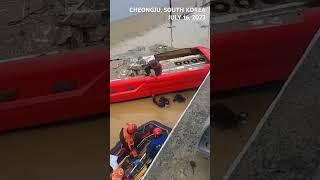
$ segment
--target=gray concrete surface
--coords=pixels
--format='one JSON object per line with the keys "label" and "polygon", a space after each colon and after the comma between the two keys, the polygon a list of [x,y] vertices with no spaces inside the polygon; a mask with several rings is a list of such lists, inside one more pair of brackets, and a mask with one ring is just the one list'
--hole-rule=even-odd
{"label": "gray concrete surface", "polygon": [[246,145],[234,162],[223,179],[230,180],[236,180],[240,179],[253,180],[284,180],[288,179],[293,180],[297,180],[316,179],[319,174],[320,158],[320,120],[319,122],[320,113],[319,109],[320,103],[320,41],[318,32],[306,52],[292,73],[277,97],[270,107]]}
{"label": "gray concrete surface", "polygon": [[304,4],[295,2],[292,3],[284,4],[262,9],[257,9],[245,12],[241,12],[231,13],[225,16],[221,16],[214,14],[211,23],[215,25],[212,26],[212,31],[217,32],[234,32],[241,31],[249,29],[256,29],[266,27],[278,26],[299,23],[304,21],[303,8]]}
{"label": "gray concrete surface", "polygon": [[319,180],[320,178],[320,167],[317,171],[316,175],[314,176],[313,176],[312,180]]}
{"label": "gray concrete surface", "polygon": [[286,6],[287,4],[296,3],[310,3],[317,2],[317,0],[281,0],[277,3],[268,3],[270,4],[265,3],[261,0],[255,0],[253,4],[250,6],[246,5],[245,4],[246,8],[241,8],[236,5],[234,0],[216,0],[216,2],[224,2],[230,5],[230,7],[229,11],[225,13],[226,12],[221,13],[219,12],[215,12],[213,8],[211,8],[211,13],[216,17],[227,16],[225,15],[240,13],[246,13],[246,12],[259,10],[260,11],[264,9],[273,8],[277,8],[277,6]]}
{"label": "gray concrete surface", "polygon": [[211,7],[211,31],[216,33],[225,32],[233,32],[242,31],[250,29],[257,29],[267,27],[271,27],[285,25],[294,24],[299,23],[304,21],[304,16],[303,12],[304,8],[311,6],[320,6],[320,1],[315,2],[314,0],[303,1],[299,0],[295,0],[293,1],[282,1],[281,3],[271,4],[264,4],[260,1],[257,1],[255,5],[251,8],[238,8],[230,2],[229,3],[233,5],[229,13],[214,13]]}
{"label": "gray concrete surface", "polygon": [[[201,167],[197,166],[193,169],[190,164],[196,162],[197,146],[199,140],[201,136],[201,130],[203,127],[210,112],[210,75],[208,75],[201,86],[179,121],[173,129],[168,139],[146,174],[145,180],[160,180],[181,179],[185,180],[192,179],[202,179],[200,180],[210,179],[210,168],[209,163]],[[201,174],[197,172],[201,170]]]}
{"label": "gray concrete surface", "polygon": [[[108,3],[103,0],[86,0],[84,4],[76,11],[74,11],[74,7],[82,0],[68,0],[64,1],[46,0],[14,0],[10,1],[6,0],[0,2],[0,61],[5,59],[17,57],[50,52],[60,50],[79,48],[88,46],[101,45],[106,44],[107,37],[107,33],[106,29],[107,25],[104,14],[105,12],[97,11],[98,10],[105,9]],[[64,23],[60,23],[61,19],[63,19],[72,12],[75,12]],[[65,1],[67,5],[65,6]]]}

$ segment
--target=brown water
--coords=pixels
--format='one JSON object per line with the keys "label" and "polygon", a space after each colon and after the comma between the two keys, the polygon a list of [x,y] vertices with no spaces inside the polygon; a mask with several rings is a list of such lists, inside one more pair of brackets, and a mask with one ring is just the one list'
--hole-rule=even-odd
{"label": "brown water", "polygon": [[249,115],[247,124],[243,125],[236,129],[228,130],[224,130],[224,131],[217,129],[214,130],[213,149],[214,149],[212,167],[214,180],[222,180],[223,176],[226,172],[231,164],[238,154],[242,149],[253,132],[269,106],[272,102],[277,94],[279,89],[278,85],[277,87],[268,88],[255,91],[251,91],[247,93],[245,93],[217,98],[216,97],[215,102],[223,102],[234,111],[238,113],[243,112],[247,112]]}
{"label": "brown water", "polygon": [[[171,93],[163,95],[170,99],[170,105],[168,109],[160,108],[153,103],[151,98],[147,98],[126,102],[111,104],[110,111],[110,148],[112,148],[119,139],[119,132],[122,127],[128,122],[135,122],[138,126],[151,120],[155,120],[169,127],[173,128],[177,122],[191,100],[197,90],[190,90],[179,93],[188,99],[185,103],[173,103],[172,100],[176,93]],[[204,180],[209,179],[208,175],[210,171],[210,160],[201,156],[197,154],[193,157],[196,165],[192,178]]]}
{"label": "brown water", "polygon": [[127,124],[125,123],[131,122],[136,123],[138,126],[147,122],[151,120],[155,120],[169,127],[173,128],[176,123],[192,98],[196,91],[194,90],[185,91],[178,93],[187,98],[185,103],[174,103],[172,100],[176,93],[171,93],[162,95],[170,100],[170,106],[167,108],[160,108],[152,102],[152,98],[150,97],[126,102],[116,103],[110,105],[110,150],[114,146],[119,139],[119,133],[121,128]]}
{"label": "brown water", "polygon": [[106,144],[107,134],[106,126],[107,118],[91,118],[87,121],[77,121],[70,123],[65,123],[57,125],[44,126],[39,128],[31,128],[8,133],[4,133],[0,134],[0,179],[3,180],[89,180],[87,179],[101,180],[106,179]]}

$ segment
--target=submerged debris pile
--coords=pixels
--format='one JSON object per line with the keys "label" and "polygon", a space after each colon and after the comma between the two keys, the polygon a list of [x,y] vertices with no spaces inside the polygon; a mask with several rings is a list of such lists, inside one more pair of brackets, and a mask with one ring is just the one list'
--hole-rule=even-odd
{"label": "submerged debris pile", "polygon": [[110,75],[111,79],[120,79],[126,77],[130,77],[135,76],[144,75],[145,71],[144,70],[144,66],[147,62],[142,58],[147,55],[151,55],[165,52],[174,50],[177,48],[170,47],[166,45],[162,44],[155,44],[149,47],[141,46],[140,46],[130,49],[125,53],[116,55],[111,58],[110,66],[111,68]]}

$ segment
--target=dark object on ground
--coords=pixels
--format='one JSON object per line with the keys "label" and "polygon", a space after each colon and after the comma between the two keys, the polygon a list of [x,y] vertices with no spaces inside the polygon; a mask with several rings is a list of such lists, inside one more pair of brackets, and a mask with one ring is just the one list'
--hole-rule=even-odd
{"label": "dark object on ground", "polygon": [[177,102],[176,101],[180,103],[183,102],[187,101],[186,100],[186,98],[179,94],[176,94],[174,97],[173,102]]}
{"label": "dark object on ground", "polygon": [[158,99],[160,100],[158,102],[155,95],[152,96],[153,103],[154,103],[158,106],[162,108],[167,107],[168,107],[170,103],[169,101],[170,100],[162,96]]}
{"label": "dark object on ground", "polygon": [[282,1],[280,0],[262,0],[263,3],[268,4],[272,4],[279,3]]}
{"label": "dark object on ground", "polygon": [[236,0],[234,1],[236,6],[240,8],[247,8],[245,9],[252,8],[255,4],[255,0]]}
{"label": "dark object on ground", "polygon": [[193,161],[191,161],[189,162],[192,169],[193,175],[194,173],[194,171],[196,167],[196,163]]}
{"label": "dark object on ground", "polygon": [[222,1],[221,2],[219,1],[217,2],[212,2],[211,4],[211,8],[210,8],[213,13],[224,13],[229,12],[229,11],[231,8],[230,4],[227,3]]}
{"label": "dark object on ground", "polygon": [[240,113],[238,114],[234,112],[229,108],[222,103],[217,103],[212,106],[213,112],[213,116],[214,126],[221,129],[229,129],[238,127],[241,124],[246,122],[247,120],[248,114],[246,113]]}

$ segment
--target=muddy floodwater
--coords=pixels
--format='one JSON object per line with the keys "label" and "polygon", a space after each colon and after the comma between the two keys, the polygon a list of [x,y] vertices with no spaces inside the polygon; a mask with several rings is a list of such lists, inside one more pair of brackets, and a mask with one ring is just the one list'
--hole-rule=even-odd
{"label": "muddy floodwater", "polygon": [[[176,93],[172,93],[160,95],[170,99],[170,106],[167,108],[160,108],[152,102],[152,97],[137,100],[119,103],[110,104],[110,149],[114,146],[119,139],[119,133],[121,128],[128,122],[135,122],[138,126],[147,122],[151,120],[155,120],[171,128],[173,128],[195,94],[196,90],[189,90],[177,93],[180,94],[187,98],[186,102],[182,103],[177,103],[172,102],[173,98]],[[194,169],[193,176],[197,179],[210,179],[206,176],[210,170],[210,160],[198,154],[195,154],[194,159],[196,166]]]}
{"label": "muddy floodwater", "polygon": [[222,180],[224,175],[232,163],[244,146],[254,131],[257,125],[260,121],[266,111],[276,96],[280,89],[281,85],[277,85],[247,92],[236,93],[231,95],[226,95],[222,97],[215,97],[214,100],[216,102],[221,102],[225,104],[232,109],[236,113],[244,112],[248,113],[248,123],[237,128],[229,130],[221,130],[215,128],[213,138],[213,167],[211,167],[213,174],[214,180]]}
{"label": "muddy floodwater", "polygon": [[92,179],[96,180],[101,179],[106,179],[106,163],[105,159],[106,147],[106,129],[107,117],[95,118],[96,117],[83,120],[71,120],[68,122],[60,124],[53,124],[35,128],[29,128],[12,132],[0,134],[0,179],[3,180],[84,180]]}
{"label": "muddy floodwater", "polygon": [[157,98],[163,96],[169,99],[170,103],[169,108],[161,108],[154,104],[151,97],[130,101],[118,103],[111,104],[110,107],[110,150],[114,146],[119,139],[119,133],[122,127],[126,125],[129,122],[136,123],[138,126],[152,120],[155,120],[169,127],[173,128],[176,123],[192,98],[196,91],[197,90],[189,90],[187,91],[179,92],[182,96],[186,97],[186,101],[182,103],[173,102],[173,98],[178,93],[171,93],[157,96]]}

